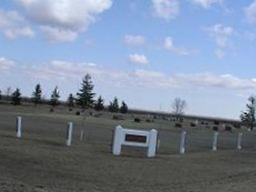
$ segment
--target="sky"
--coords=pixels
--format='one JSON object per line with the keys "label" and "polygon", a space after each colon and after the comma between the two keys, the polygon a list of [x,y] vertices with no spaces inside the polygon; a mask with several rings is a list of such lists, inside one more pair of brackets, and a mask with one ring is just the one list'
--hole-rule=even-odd
{"label": "sky", "polygon": [[238,119],[241,112],[245,107],[248,97],[255,94],[256,88],[256,45],[256,0],[117,0],[0,0],[0,89],[4,94],[9,86],[13,89],[20,88],[23,96],[30,96],[36,84],[41,83],[44,97],[49,98],[51,93],[55,86],[59,87],[62,100],[66,100],[69,93],[76,94],[80,86],[82,78],[88,73],[92,76],[97,96],[102,95],[107,105],[115,96],[127,103],[130,108],[172,112],[172,101],[178,96],[187,102],[186,114]]}

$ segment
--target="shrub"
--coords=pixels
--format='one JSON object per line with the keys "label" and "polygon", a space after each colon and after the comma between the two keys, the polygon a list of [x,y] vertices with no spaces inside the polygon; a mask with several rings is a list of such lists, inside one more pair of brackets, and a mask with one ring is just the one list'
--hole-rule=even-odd
{"label": "shrub", "polygon": [[94,117],[98,118],[102,116],[104,114],[100,113],[96,113],[95,115],[94,113]]}
{"label": "shrub", "polygon": [[80,111],[77,111],[76,114],[78,116],[81,114]]}
{"label": "shrub", "polygon": [[180,128],[182,128],[182,124],[178,123],[175,123],[175,127]]}
{"label": "shrub", "polygon": [[152,119],[146,119],[146,122],[151,123],[155,121]]}
{"label": "shrub", "polygon": [[113,120],[124,120],[124,117],[121,115],[113,115],[112,119],[113,117]]}
{"label": "shrub", "polygon": [[191,127],[196,127],[196,124],[192,122],[190,124]]}
{"label": "shrub", "polygon": [[54,109],[52,108],[50,108],[50,112],[54,112]]}
{"label": "shrub", "polygon": [[139,118],[134,118],[134,122],[139,123],[141,122],[141,119]]}
{"label": "shrub", "polygon": [[221,124],[217,121],[214,121],[215,126],[216,125],[217,125]]}
{"label": "shrub", "polygon": [[225,131],[232,131],[232,127],[230,126],[225,126]]}
{"label": "shrub", "polygon": [[213,129],[214,131],[218,131],[218,127],[216,126],[214,126]]}

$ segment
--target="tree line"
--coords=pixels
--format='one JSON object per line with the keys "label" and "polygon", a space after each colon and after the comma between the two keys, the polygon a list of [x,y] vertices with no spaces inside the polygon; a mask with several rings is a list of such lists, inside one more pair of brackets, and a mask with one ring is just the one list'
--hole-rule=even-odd
{"label": "tree line", "polygon": [[[119,102],[117,97],[114,97],[113,101],[111,101],[107,107],[105,106],[104,101],[104,100],[101,95],[95,100],[96,93],[94,91],[94,85],[91,76],[88,74],[86,74],[82,81],[81,86],[81,87],[77,93],[76,94],[76,98],[71,92],[69,95],[66,102],[71,112],[76,105],[84,110],[87,109],[94,109],[97,111],[107,110],[114,113],[120,112],[123,113],[127,113],[128,111],[128,105],[123,101],[121,102],[121,106],[119,106]],[[37,84],[35,87],[31,97],[30,100],[36,106],[43,103],[42,92],[43,94],[42,89],[40,84]],[[56,86],[52,92],[49,100],[48,103],[51,107],[51,111],[53,111],[56,106],[60,105],[60,92],[57,86]],[[10,95],[9,96],[10,88],[8,88],[7,98],[8,97],[10,97],[12,105],[20,105],[22,100],[21,92],[18,88]],[[3,97],[1,90],[0,91],[0,101],[1,99],[2,101]]]}

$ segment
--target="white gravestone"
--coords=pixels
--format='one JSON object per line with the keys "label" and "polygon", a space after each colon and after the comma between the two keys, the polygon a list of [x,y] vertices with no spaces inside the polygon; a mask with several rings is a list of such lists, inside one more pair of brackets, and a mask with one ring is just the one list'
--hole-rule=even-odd
{"label": "white gravestone", "polygon": [[22,117],[18,116],[16,119],[16,134],[17,138],[21,138],[22,134]]}
{"label": "white gravestone", "polygon": [[150,131],[135,130],[122,128],[121,126],[117,126],[115,129],[114,134],[114,139],[113,144],[112,151],[114,155],[120,155],[121,151],[122,145],[127,146],[141,147],[145,147],[148,148],[147,153],[147,157],[155,157],[156,153],[157,143],[157,136],[158,132],[154,129]]}
{"label": "white gravestone", "polygon": [[72,121],[71,123],[70,121],[68,124],[66,136],[66,144],[67,146],[71,146],[72,140],[73,125]]}

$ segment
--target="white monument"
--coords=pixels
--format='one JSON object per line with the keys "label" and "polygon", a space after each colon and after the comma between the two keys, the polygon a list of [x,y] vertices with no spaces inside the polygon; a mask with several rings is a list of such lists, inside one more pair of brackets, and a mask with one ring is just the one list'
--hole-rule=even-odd
{"label": "white monument", "polygon": [[115,129],[114,134],[114,139],[113,144],[112,151],[114,155],[120,155],[121,151],[122,145],[126,146],[143,147],[148,148],[147,153],[147,157],[155,157],[156,153],[157,143],[157,137],[158,133],[154,128],[150,131],[146,131],[129,129],[122,128],[121,126],[117,126]]}

